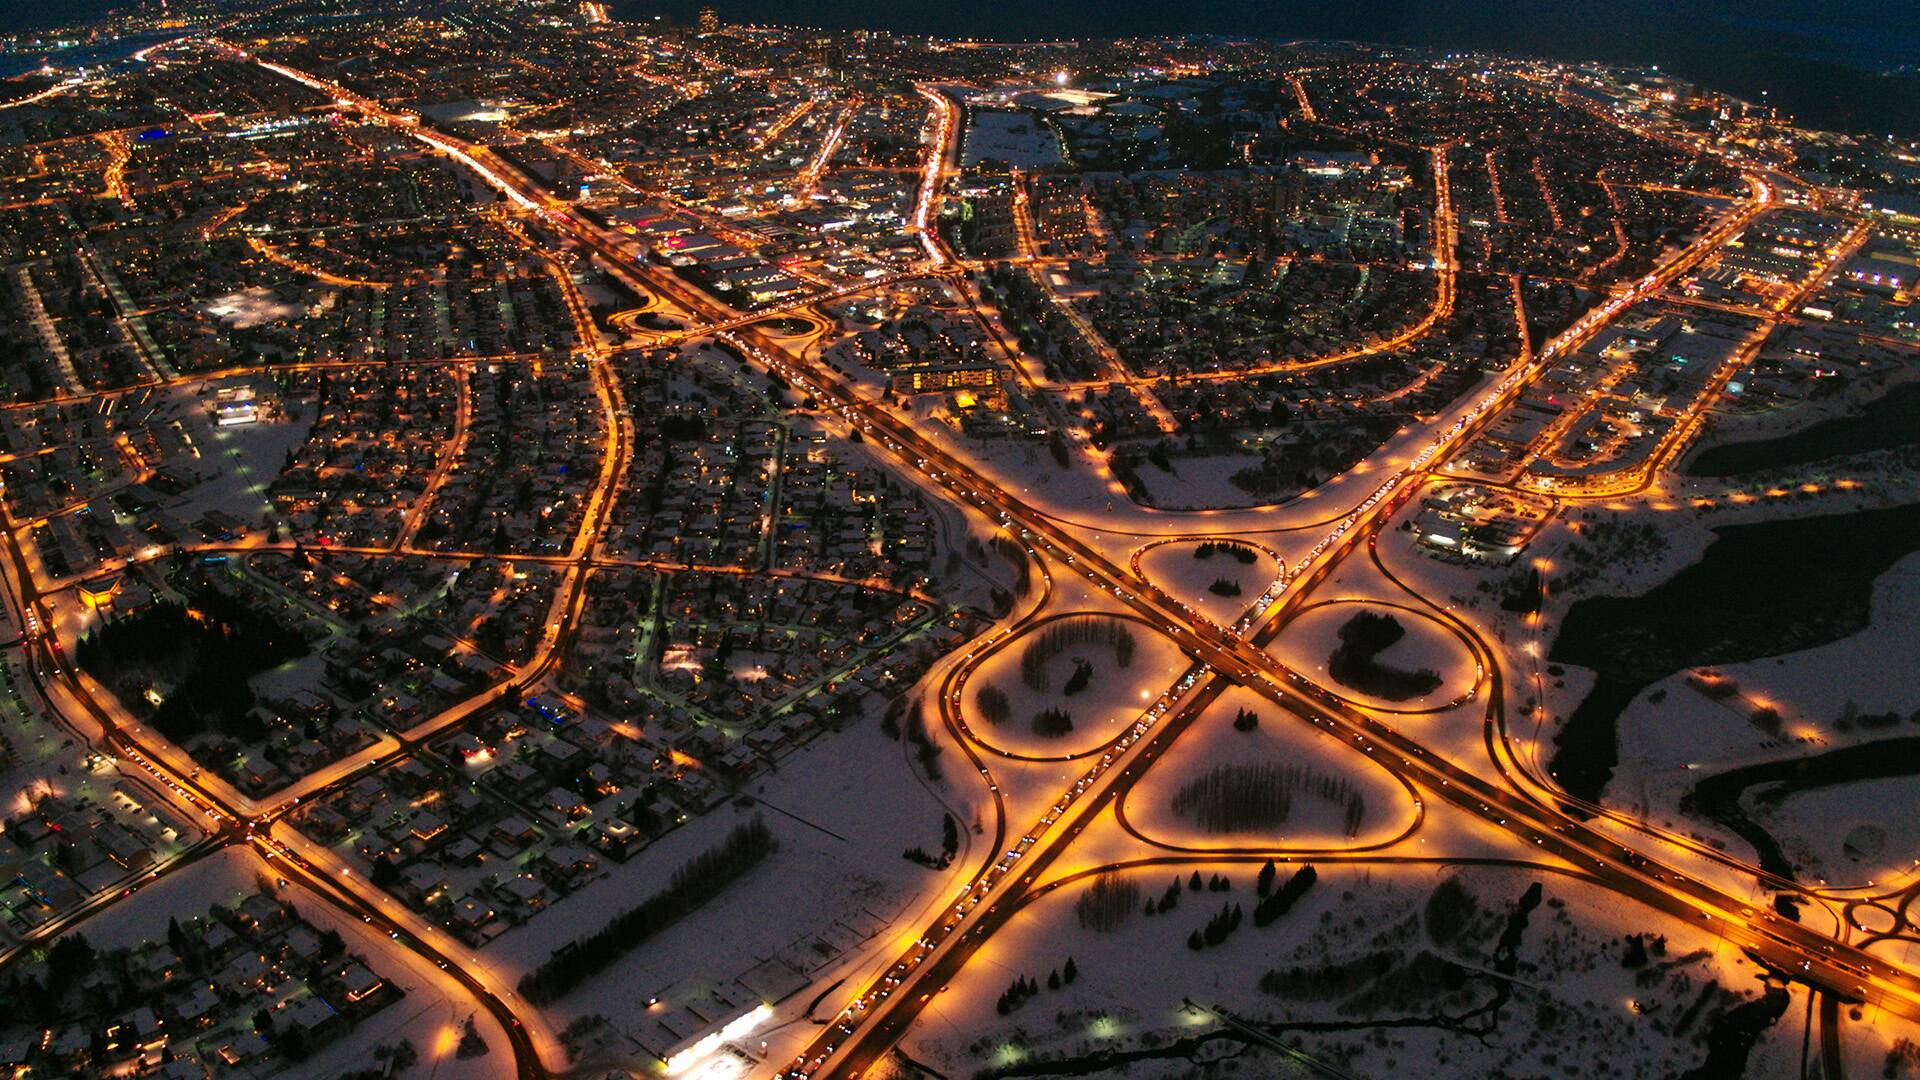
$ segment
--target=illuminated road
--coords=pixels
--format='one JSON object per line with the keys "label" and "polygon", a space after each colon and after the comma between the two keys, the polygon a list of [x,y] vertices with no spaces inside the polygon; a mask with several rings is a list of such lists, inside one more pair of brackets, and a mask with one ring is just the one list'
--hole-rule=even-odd
{"label": "illuminated road", "polygon": [[[1555,361],[1704,259],[1776,199],[1767,180],[1750,176],[1754,196],[1668,263],[1609,298],[1511,370],[1345,515],[1229,629],[1216,625],[1097,553],[1069,530],[990,481],[824,367],[772,344],[751,325],[769,313],[741,316],[631,254],[628,245],[551,197],[499,157],[318,79],[268,61],[254,61],[269,70],[327,94],[340,106],[409,134],[470,169],[509,201],[722,330],[719,338],[790,383],[923,479],[998,522],[1057,568],[1071,569],[1182,646],[1198,662],[1118,739],[1016,840],[1004,832],[987,864],[898,960],[862,990],[783,1076],[856,1076],[882,1054],[924,1004],[993,930],[1010,918],[1035,881],[1097,814],[1158,760],[1181,730],[1230,685],[1244,686],[1340,739],[1418,788],[1574,867],[1618,893],[1680,918],[1719,923],[1726,939],[1817,986],[1874,1002],[1902,1016],[1920,1016],[1920,980],[1859,950],[1765,912],[1757,916],[1713,886],[1658,863],[1568,814],[1472,774],[1285,668],[1263,649],[1305,595],[1373,537],[1449,456],[1477,435]],[[944,94],[922,86],[931,108],[931,134],[913,217],[932,272],[944,272],[955,262],[933,226],[957,126],[957,109]],[[1408,341],[1452,309],[1451,213],[1443,148],[1436,151],[1436,261],[1441,299]],[[545,674],[577,625],[589,540],[568,572],[557,620],[523,685]],[[629,438],[617,384],[595,363],[610,423],[607,478],[622,474]],[[458,975],[513,1033],[523,1075],[542,1068],[515,1014],[473,974]],[[339,891],[342,903],[378,906],[350,885],[295,862],[317,888]],[[612,482],[603,478],[581,524],[583,541],[603,525]],[[436,962],[449,959],[418,938],[403,941]],[[240,819],[215,802],[209,810]]]}

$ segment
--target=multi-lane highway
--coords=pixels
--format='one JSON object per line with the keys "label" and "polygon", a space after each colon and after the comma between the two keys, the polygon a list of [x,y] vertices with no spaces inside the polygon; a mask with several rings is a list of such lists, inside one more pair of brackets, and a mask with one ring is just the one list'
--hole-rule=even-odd
{"label": "multi-lane highway", "polygon": [[[1767,911],[1756,914],[1717,886],[1658,862],[1593,826],[1574,808],[1529,794],[1438,756],[1411,736],[1326,691],[1276,660],[1266,648],[1302,603],[1353,552],[1368,550],[1393,514],[1555,362],[1709,256],[1777,198],[1768,178],[1750,175],[1751,195],[1676,257],[1619,291],[1507,371],[1482,396],[1442,419],[1430,440],[1328,527],[1233,626],[1220,626],[1094,549],[1072,527],[1030,505],[820,363],[786,350],[754,326],[782,309],[734,312],[640,257],[624,239],[588,219],[497,155],[307,73],[221,45],[228,53],[329,96],[338,106],[413,137],[472,171],[516,209],[590,252],[700,321],[667,339],[713,334],[817,402],[821,410],[935,488],[1003,526],[1046,568],[1074,574],[1179,645],[1195,662],[1105,749],[1081,756],[1082,771],[1017,837],[994,785],[997,839],[981,865],[911,945],[848,1002],[806,1051],[785,1067],[784,1077],[857,1076],[891,1046],[927,1002],[1022,905],[1072,840],[1155,764],[1184,729],[1231,685],[1245,686],[1373,759],[1416,792],[1416,807],[1434,798],[1618,893],[1679,917],[1715,924],[1728,940],[1816,986],[1873,1002],[1901,1015],[1920,1017],[1920,981],[1883,961]],[[50,633],[31,642],[39,661],[92,716],[112,746],[210,819],[217,842],[247,841],[316,894],[384,929],[455,977],[508,1028],[522,1075],[546,1071],[525,1017],[481,976],[385,911],[390,907],[371,885],[324,868],[271,837],[285,803],[261,814],[234,805],[141,743],[92,698]],[[594,349],[595,380],[609,420],[607,457],[571,553],[549,635],[514,685],[530,685],[550,669],[577,627],[585,579],[633,441],[628,414],[604,350]],[[958,107],[936,87],[921,87],[929,106],[928,146],[912,213],[927,259],[912,271],[791,302],[794,308],[920,275],[953,273],[957,267],[935,224],[958,129]],[[1452,306],[1453,230],[1443,146],[1434,150],[1436,193],[1434,263],[1441,289],[1432,315],[1386,348],[1424,333]],[[1038,603],[1029,613],[961,657],[941,688],[943,715],[955,724],[965,673],[982,650],[995,649],[1042,619]],[[21,607],[48,616],[20,550],[8,540]],[[392,760],[388,754],[341,773],[322,792]],[[988,779],[991,766],[956,729],[970,762]],[[411,752],[427,734],[407,732],[395,754]]]}
{"label": "multi-lane highway", "polygon": [[[1809,982],[1877,1000],[1892,1011],[1920,1015],[1920,983],[1870,956],[1766,912],[1754,917],[1740,901],[1592,829],[1584,822],[1484,781],[1288,671],[1260,647],[1280,625],[1290,601],[1306,593],[1389,517],[1444,460],[1511,404],[1550,360],[1580,345],[1630,306],[1653,295],[1718,247],[1774,201],[1767,181],[1752,177],[1753,196],[1681,254],[1598,306],[1508,374],[1322,537],[1286,578],[1278,579],[1247,618],[1230,630],[1215,626],[1096,553],[1076,537],[859,394],[823,366],[785,352],[745,326],[722,335],[752,359],[779,373],[926,479],[1012,528],[1056,565],[1071,568],[1157,626],[1203,662],[1165,695],[1027,832],[970,881],[954,908],[854,1000],[788,1071],[791,1076],[851,1074],[910,1019],[916,998],[965,961],[965,941],[990,934],[992,913],[1031,882],[1084,825],[1088,813],[1112,799],[1120,779],[1150,765],[1223,681],[1216,674],[1260,692],[1309,722],[1324,726],[1434,795],[1600,878],[1621,893],[1683,917],[1723,921],[1722,933],[1784,969],[1797,969]],[[443,135],[421,132],[417,122],[366,105],[368,115],[396,124],[464,162],[514,201],[699,314],[723,321],[729,314],[679,282],[635,260],[613,238],[545,196],[534,185]],[[936,269],[950,260],[932,227],[947,150],[930,151],[915,216]],[[951,146],[952,103],[928,89],[935,116],[934,147]]]}

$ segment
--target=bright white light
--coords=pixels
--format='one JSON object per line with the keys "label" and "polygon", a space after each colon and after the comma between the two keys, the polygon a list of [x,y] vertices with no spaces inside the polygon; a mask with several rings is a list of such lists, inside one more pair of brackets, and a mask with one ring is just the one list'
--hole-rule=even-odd
{"label": "bright white light", "polygon": [[731,1021],[718,1030],[700,1039],[692,1046],[669,1059],[666,1064],[666,1070],[671,1074],[678,1074],[699,1063],[711,1055],[725,1043],[744,1037],[772,1016],[772,1008],[762,1003],[754,1009]]}

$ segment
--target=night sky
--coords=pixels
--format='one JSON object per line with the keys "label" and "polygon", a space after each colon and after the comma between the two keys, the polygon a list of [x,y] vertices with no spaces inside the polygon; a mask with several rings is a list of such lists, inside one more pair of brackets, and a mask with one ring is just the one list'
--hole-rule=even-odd
{"label": "night sky", "polygon": [[[1860,0],[1844,4],[1788,0],[1625,0],[1353,0],[1337,3],[1290,0],[1062,0],[1017,4],[996,0],[851,0],[806,3],[766,0],[623,0],[619,9],[629,17],[656,12],[687,21],[708,1],[727,21],[893,29],[906,32],[1014,38],[1149,35],[1187,32],[1346,39],[1492,50],[1557,58],[1657,64],[1711,87],[1758,99],[1762,90],[1793,116],[1819,126],[1920,133],[1920,11],[1914,0]],[[1904,77],[1888,76],[1903,65]]]}
{"label": "night sky", "polygon": [[[1700,83],[1757,100],[1764,89],[1785,111],[1814,126],[1920,134],[1920,4],[1913,0],[1855,0],[1846,4],[1793,0],[1371,0],[1181,0],[1067,0],[1014,4],[999,0],[710,0],[725,20],[1009,38],[1207,33],[1330,38],[1482,49],[1562,58],[1657,64]],[[0,30],[94,16],[111,6],[99,0],[0,0]],[[659,12],[688,22],[705,0],[616,0],[616,9],[627,18]]]}

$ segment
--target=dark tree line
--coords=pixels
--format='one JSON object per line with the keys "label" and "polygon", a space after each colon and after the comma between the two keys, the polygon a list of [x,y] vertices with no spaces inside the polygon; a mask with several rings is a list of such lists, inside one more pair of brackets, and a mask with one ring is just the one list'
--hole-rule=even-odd
{"label": "dark tree line", "polygon": [[1170,804],[1175,813],[1193,820],[1209,832],[1228,833],[1281,827],[1290,819],[1295,793],[1304,786],[1307,793],[1341,806],[1343,813],[1345,835],[1356,836],[1366,817],[1365,800],[1347,778],[1329,775],[1298,765],[1228,763],[1219,765],[1179,787]]}
{"label": "dark tree line", "polygon": [[1198,560],[1206,560],[1217,554],[1226,554],[1244,565],[1251,565],[1258,561],[1258,551],[1249,545],[1233,541],[1202,541],[1194,550],[1193,557]]}
{"label": "dark tree line", "polygon": [[1020,663],[1023,682],[1032,690],[1045,691],[1049,687],[1045,668],[1048,662],[1069,648],[1082,645],[1111,645],[1114,651],[1115,663],[1122,668],[1130,667],[1134,654],[1135,642],[1131,629],[1121,620],[1098,615],[1063,619],[1052,623],[1036,633],[1023,651]]}
{"label": "dark tree line", "polygon": [[676,870],[667,887],[617,916],[602,929],[557,950],[542,964],[519,981],[518,990],[533,1004],[547,1006],[616,962],[621,956],[703,906],[777,849],[777,841],[759,816],[736,828],[721,845],[700,855]]}
{"label": "dark tree line", "polygon": [[1224,904],[1219,912],[1209,919],[1203,930],[1196,930],[1188,937],[1188,947],[1197,951],[1204,947],[1222,945],[1227,937],[1241,926],[1243,915],[1241,907],[1237,904]]}
{"label": "dark tree line", "polygon": [[979,712],[985,719],[997,724],[1005,721],[1010,713],[1010,702],[1005,692],[993,684],[986,684],[981,687],[977,694],[976,703]]}
{"label": "dark tree line", "polygon": [[1256,906],[1253,916],[1255,927],[1264,927],[1288,913],[1317,881],[1317,871],[1311,865],[1301,867],[1284,883],[1263,898]]}
{"label": "dark tree line", "polygon": [[1075,902],[1075,914],[1082,927],[1102,932],[1113,931],[1130,915],[1139,901],[1139,888],[1135,882],[1112,871],[1107,871],[1096,876],[1092,884],[1082,892]]}

